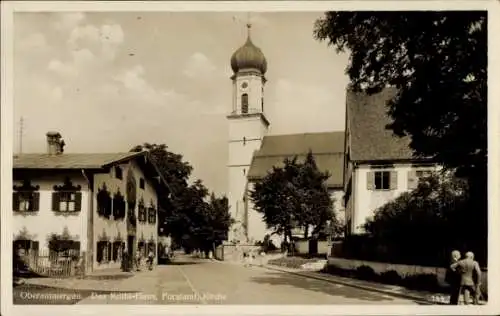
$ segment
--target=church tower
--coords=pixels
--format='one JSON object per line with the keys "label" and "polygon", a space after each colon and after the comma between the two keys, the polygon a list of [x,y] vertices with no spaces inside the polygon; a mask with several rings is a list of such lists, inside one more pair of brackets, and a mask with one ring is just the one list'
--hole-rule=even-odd
{"label": "church tower", "polygon": [[228,241],[236,240],[243,242],[247,240],[247,202],[245,196],[247,185],[247,174],[249,170],[254,152],[260,149],[262,140],[268,129],[269,123],[264,114],[264,88],[266,81],[265,75],[267,68],[267,61],[261,50],[253,44],[250,34],[251,25],[247,23],[248,33],[246,43],[235,51],[231,58],[231,67],[233,71],[232,82],[233,93],[232,98],[232,111],[227,117],[229,125],[229,135],[228,144],[229,148],[228,171],[228,199],[231,216],[237,222],[230,229],[228,235]]}

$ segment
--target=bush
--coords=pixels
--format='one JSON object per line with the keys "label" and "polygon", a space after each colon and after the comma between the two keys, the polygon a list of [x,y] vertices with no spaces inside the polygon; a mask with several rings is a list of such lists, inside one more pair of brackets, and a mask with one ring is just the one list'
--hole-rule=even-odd
{"label": "bush", "polygon": [[354,274],[354,270],[347,269],[341,268],[337,266],[333,265],[327,265],[321,272],[339,276],[344,277],[352,277]]}
{"label": "bush", "polygon": [[437,277],[435,274],[423,273],[424,274],[419,274],[406,276],[403,280],[403,286],[409,289],[439,292],[443,291],[443,288],[439,285]]}
{"label": "bush", "polygon": [[387,284],[391,284],[398,285],[402,283],[403,279],[398,273],[397,271],[393,270],[389,270],[380,274],[380,278],[379,278],[381,282]]}
{"label": "bush", "polygon": [[363,266],[358,267],[356,270],[356,275],[359,279],[372,281],[377,279],[377,275],[375,272],[371,267],[363,265]]}

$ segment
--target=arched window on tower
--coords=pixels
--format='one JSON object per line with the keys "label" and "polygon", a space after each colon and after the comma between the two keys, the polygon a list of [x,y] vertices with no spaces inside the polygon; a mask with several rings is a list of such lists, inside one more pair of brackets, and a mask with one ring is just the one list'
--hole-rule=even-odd
{"label": "arched window on tower", "polygon": [[244,93],[246,94],[242,94],[241,98],[242,110],[242,114],[244,114],[248,113],[248,94]]}

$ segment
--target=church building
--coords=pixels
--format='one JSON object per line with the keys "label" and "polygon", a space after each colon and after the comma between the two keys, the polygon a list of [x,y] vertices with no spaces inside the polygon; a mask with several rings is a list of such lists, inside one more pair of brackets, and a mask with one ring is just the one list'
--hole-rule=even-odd
{"label": "church building", "polygon": [[247,25],[248,29],[248,36],[245,44],[235,51],[231,58],[231,67],[234,73],[231,78],[233,90],[232,101],[232,111],[227,117],[229,125],[228,190],[228,197],[231,215],[236,222],[229,232],[228,237],[228,242],[251,243],[263,240],[264,236],[273,232],[266,228],[262,215],[255,210],[249,197],[249,193],[255,182],[261,179],[275,166],[280,166],[285,158],[298,157],[299,161],[311,150],[321,171],[328,171],[331,176],[327,182],[338,217],[343,217],[343,181],[344,149],[344,131],[301,134],[279,135],[268,135],[268,130],[270,123],[265,114],[265,93],[267,61],[262,51],[252,41],[250,34],[251,25]]}

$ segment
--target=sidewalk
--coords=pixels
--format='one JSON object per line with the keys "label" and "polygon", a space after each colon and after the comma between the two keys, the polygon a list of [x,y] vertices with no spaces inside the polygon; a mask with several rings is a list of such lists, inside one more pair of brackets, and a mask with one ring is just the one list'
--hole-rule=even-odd
{"label": "sidewalk", "polygon": [[[342,277],[313,271],[307,271],[300,269],[295,269],[269,265],[261,265],[262,268],[299,275],[305,277],[343,285],[357,288],[365,290],[377,292],[402,298],[414,300],[420,303],[429,304],[447,305],[449,301],[449,295],[445,294],[411,290],[400,286],[390,285]],[[481,306],[487,303],[484,301],[480,301]]]}
{"label": "sidewalk", "polygon": [[111,291],[124,290],[122,285],[123,281],[130,278],[140,272],[124,272],[119,269],[104,269],[91,272],[82,278],[78,277],[62,278],[53,278],[49,277],[35,278],[28,278],[23,280],[24,284],[39,285],[49,287],[78,290],[88,290]]}

